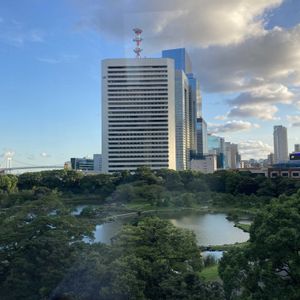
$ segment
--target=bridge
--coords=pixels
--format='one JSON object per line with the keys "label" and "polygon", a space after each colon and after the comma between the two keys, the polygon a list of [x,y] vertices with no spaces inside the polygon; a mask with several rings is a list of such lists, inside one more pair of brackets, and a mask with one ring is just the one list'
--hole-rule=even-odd
{"label": "bridge", "polygon": [[65,167],[62,165],[55,165],[53,166],[27,166],[23,167],[25,166],[18,167],[4,168],[0,168],[0,172],[19,170],[37,169],[62,169]]}
{"label": "bridge", "polygon": [[[57,164],[51,165],[37,165],[26,162],[17,161],[16,159],[13,159],[14,154],[12,151],[8,151],[4,156],[4,161],[0,163],[0,174],[9,173],[20,171],[33,170],[40,170],[47,169],[51,170],[56,169],[63,169],[64,167],[64,163]],[[17,165],[12,166],[12,163],[16,163]]]}

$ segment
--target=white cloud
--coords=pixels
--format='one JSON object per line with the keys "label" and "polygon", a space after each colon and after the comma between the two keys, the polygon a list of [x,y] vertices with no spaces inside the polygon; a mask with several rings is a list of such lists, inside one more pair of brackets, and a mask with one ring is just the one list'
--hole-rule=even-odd
{"label": "white cloud", "polygon": [[41,154],[40,152],[40,156],[44,158],[48,158],[51,156],[47,153],[45,152],[42,152]]}
{"label": "white cloud", "polygon": [[262,0],[258,1],[248,0],[230,0],[222,1],[200,0],[190,0],[183,3],[182,0],[130,0],[132,1],[117,0],[108,2],[103,0],[98,1],[90,0],[77,0],[73,2],[78,3],[82,18],[78,25],[81,28],[94,28],[106,36],[128,41],[132,28],[138,26],[145,29],[145,35],[149,43],[149,47],[154,44],[159,49],[167,47],[172,47],[189,46],[193,47],[198,46],[205,47],[211,45],[228,45],[232,43],[238,43],[250,37],[265,34],[263,15],[266,11],[278,6],[284,1],[282,0]]}
{"label": "white cloud", "polygon": [[246,121],[238,120],[235,120],[231,121],[227,121],[226,123],[222,124],[208,124],[208,131],[212,133],[220,133],[235,132],[239,131],[248,130],[255,128],[259,128],[259,126],[258,124],[254,124]]}
{"label": "white cloud", "polygon": [[294,95],[286,86],[279,84],[269,84],[271,85],[262,86],[255,88],[248,92],[242,93],[238,96],[236,98],[228,100],[229,103],[235,105],[239,105],[263,103],[279,103],[288,104],[292,103],[292,98],[293,100]]}
{"label": "white cloud", "polygon": [[[249,38],[243,42],[238,44],[233,44],[226,47],[210,47],[206,49],[200,48],[192,50],[193,65],[199,76],[203,89],[209,92],[234,92],[247,92],[251,91],[255,88],[270,89],[270,92],[275,91],[279,87],[279,92],[286,93],[285,87],[300,86],[300,25],[290,29],[282,29],[276,28],[266,32],[262,35]],[[258,89],[257,96],[262,91]]]}
{"label": "white cloud", "polygon": [[268,154],[272,153],[274,148],[270,145],[259,140],[247,140],[249,141],[241,142],[239,144],[239,151],[241,154],[243,159],[248,159],[252,158],[257,159],[262,158],[266,158]]}
{"label": "white cloud", "polygon": [[235,106],[228,112],[227,117],[232,118],[236,117],[243,118],[256,118],[264,120],[278,120],[279,118],[274,116],[278,111],[277,107],[273,105],[261,104],[257,105]]}
{"label": "white cloud", "polygon": [[287,118],[288,121],[292,127],[300,127],[300,114],[298,115],[288,115]]}
{"label": "white cloud", "polygon": [[38,29],[31,28],[27,28],[24,24],[19,22],[15,20],[9,20],[11,21],[2,22],[3,26],[0,27],[0,42],[14,46],[19,47],[23,46],[26,42],[39,43],[44,42],[45,33],[42,31]]}

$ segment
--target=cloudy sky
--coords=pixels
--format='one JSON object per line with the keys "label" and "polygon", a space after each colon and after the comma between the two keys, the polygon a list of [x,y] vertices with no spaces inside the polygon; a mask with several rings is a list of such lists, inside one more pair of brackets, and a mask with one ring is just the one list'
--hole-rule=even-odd
{"label": "cloudy sky", "polygon": [[264,158],[272,149],[272,126],[280,124],[288,127],[289,148],[291,152],[295,143],[300,143],[300,0],[294,0],[110,0],[0,0],[0,166],[9,151],[14,155],[13,165],[40,165],[61,163],[73,156],[88,156],[101,152],[100,103],[100,63],[103,58],[133,57],[132,28],[137,26],[144,29],[143,55],[147,57],[158,57],[162,49],[186,47],[191,56],[194,72],[200,81],[203,99],[203,112],[211,132],[223,136],[229,141],[239,143],[244,158]]}

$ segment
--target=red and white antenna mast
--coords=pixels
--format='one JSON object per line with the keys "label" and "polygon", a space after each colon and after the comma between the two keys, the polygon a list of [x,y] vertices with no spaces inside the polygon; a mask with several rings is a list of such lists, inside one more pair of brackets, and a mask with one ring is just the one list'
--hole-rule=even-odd
{"label": "red and white antenna mast", "polygon": [[133,40],[136,44],[136,46],[134,50],[133,50],[136,55],[136,58],[141,58],[141,54],[142,50],[140,47],[141,43],[143,39],[141,37],[142,31],[143,33],[142,29],[136,28],[133,29],[133,30],[135,34],[135,38]]}

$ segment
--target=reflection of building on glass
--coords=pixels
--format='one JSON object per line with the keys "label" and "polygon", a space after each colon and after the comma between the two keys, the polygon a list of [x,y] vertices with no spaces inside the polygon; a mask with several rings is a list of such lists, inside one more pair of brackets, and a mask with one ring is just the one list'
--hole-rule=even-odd
{"label": "reflection of building on glass", "polygon": [[225,167],[225,141],[223,137],[216,136],[209,133],[207,138],[208,140],[208,152],[211,154],[215,154],[217,157],[217,168],[220,169],[224,169]]}
{"label": "reflection of building on glass", "polygon": [[197,139],[197,153],[203,155],[207,155],[208,153],[208,141],[207,128],[207,124],[205,120],[201,117],[200,117],[198,118],[197,119],[196,127]]}
{"label": "reflection of building on glass", "polygon": [[176,170],[184,170],[190,168],[190,159],[191,154],[195,154],[197,151],[197,129],[196,131],[197,116],[201,116],[202,101],[200,93],[200,86],[198,81],[192,72],[192,65],[191,60],[187,52],[184,48],[179,48],[162,51],[162,57],[171,59],[174,61],[175,69],[175,112],[176,134]]}

